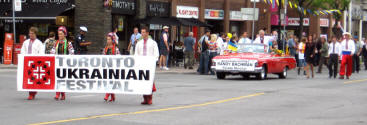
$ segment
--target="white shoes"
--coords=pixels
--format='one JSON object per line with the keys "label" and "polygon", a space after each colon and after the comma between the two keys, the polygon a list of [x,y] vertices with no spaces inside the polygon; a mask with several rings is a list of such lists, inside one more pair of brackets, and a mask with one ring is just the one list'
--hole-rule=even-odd
{"label": "white shoes", "polygon": [[169,70],[169,68],[167,67],[163,67],[163,70]]}

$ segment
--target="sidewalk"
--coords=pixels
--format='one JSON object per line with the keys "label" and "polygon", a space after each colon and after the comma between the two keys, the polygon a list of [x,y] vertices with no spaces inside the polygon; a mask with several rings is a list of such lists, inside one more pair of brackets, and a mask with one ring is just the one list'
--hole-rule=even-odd
{"label": "sidewalk", "polygon": [[[168,70],[161,70],[158,66],[156,69],[156,73],[163,74],[167,74],[171,73],[178,74],[188,74],[192,73],[192,74],[196,73],[197,66],[194,66],[194,69],[184,69],[184,67],[170,67],[170,69]],[[6,69],[10,69],[15,70],[17,69],[17,65],[13,65],[13,64],[10,65],[0,64],[0,70]]]}
{"label": "sidewalk", "polygon": [[0,64],[0,70],[3,69],[17,69],[17,65],[9,64],[11,65]]}
{"label": "sidewalk", "polygon": [[183,67],[170,67],[169,70],[163,70],[158,67],[156,69],[156,73],[161,74],[167,74],[171,73],[178,74],[195,74],[197,69],[196,65],[195,67],[194,65],[193,69],[186,69]]}

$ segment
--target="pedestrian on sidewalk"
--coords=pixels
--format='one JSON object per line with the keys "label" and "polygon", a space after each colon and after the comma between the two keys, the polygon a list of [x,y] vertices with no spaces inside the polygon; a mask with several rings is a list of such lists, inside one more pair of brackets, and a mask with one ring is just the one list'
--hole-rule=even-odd
{"label": "pedestrian on sidewalk", "polygon": [[85,36],[88,31],[87,27],[83,26],[82,26],[78,28],[80,29],[78,30],[80,30],[76,37],[75,37],[76,39],[74,45],[75,43],[74,47],[75,45],[76,54],[84,55],[88,53],[88,49],[87,47],[92,44],[92,43],[85,40]]}
{"label": "pedestrian on sidewalk", "polygon": [[49,38],[45,40],[44,44],[45,48],[45,52],[46,54],[50,54],[51,53],[51,49],[52,49],[56,41],[56,39],[55,32],[50,31],[52,32],[49,33]]}
{"label": "pedestrian on sidewalk", "polygon": [[211,34],[209,44],[208,42],[209,47],[208,45],[209,53],[209,61],[208,66],[209,66],[208,68],[210,72],[210,75],[215,75],[215,73],[211,68],[212,64],[212,60],[216,55],[217,57],[217,51],[218,47],[217,42],[217,35],[215,34]]}
{"label": "pedestrian on sidewalk", "polygon": [[[141,32],[143,39],[141,40],[136,44],[135,55],[140,56],[151,56],[155,57],[155,60],[150,60],[153,61],[158,61],[159,57],[159,50],[156,41],[152,40],[154,39],[149,38],[149,30],[147,27],[143,27],[141,30]],[[152,92],[152,94],[150,95],[143,95],[144,101],[140,104],[146,105],[150,105],[152,104],[153,92],[157,91],[156,90],[155,83],[153,83]]]}
{"label": "pedestrian on sidewalk", "polygon": [[209,65],[209,51],[208,51],[210,32],[209,30],[206,30],[204,35],[200,39],[198,44],[200,49],[199,48],[200,56],[200,62],[198,70],[199,73],[203,75],[207,75],[209,71],[208,67]]}
{"label": "pedestrian on sidewalk", "polygon": [[136,44],[141,37],[141,33],[140,35],[138,27],[134,27],[133,32],[133,33],[130,38],[130,41],[128,46],[128,50],[130,55],[134,55],[135,49]]}
{"label": "pedestrian on sidewalk", "polygon": [[[38,39],[37,38],[38,28],[34,27],[32,27],[28,30],[29,32],[29,39],[25,40],[23,43],[21,50],[21,54],[37,55],[44,54],[45,54],[44,46],[40,40]],[[29,94],[28,100],[34,100],[37,93],[36,91],[30,91]]]}
{"label": "pedestrian on sidewalk", "polygon": [[[344,79],[345,74],[346,76],[346,78],[349,79],[352,74],[352,70],[353,62],[352,55],[354,55],[355,49],[355,44],[353,40],[351,40],[351,34],[347,32],[346,32],[343,34],[345,39],[343,40],[341,44],[342,58],[340,69],[340,75],[339,79]],[[346,66],[347,64],[347,68]]]}
{"label": "pedestrian on sidewalk", "polygon": [[162,34],[160,38],[161,39],[159,43],[159,46],[160,56],[161,54],[159,62],[160,69],[166,70],[170,70],[169,69],[167,66],[167,58],[169,58],[168,53],[169,55],[170,50],[169,41],[169,34],[168,32],[169,28],[168,26],[164,26],[163,29]]}
{"label": "pedestrian on sidewalk", "polygon": [[314,71],[313,67],[314,69],[315,54],[316,50],[315,43],[313,43],[313,39],[311,35],[310,35],[306,44],[305,51],[305,58],[307,65],[305,69],[306,69],[307,78],[310,78],[310,74],[309,70],[311,70],[312,78],[314,78]]}
{"label": "pedestrian on sidewalk", "polygon": [[186,70],[186,68],[193,69],[194,61],[194,52],[195,42],[195,38],[193,38],[193,32],[189,32],[189,36],[185,38],[184,43],[184,49],[185,61],[184,66]]}
{"label": "pedestrian on sidewalk", "polygon": [[366,37],[363,41],[363,45],[362,52],[363,60],[365,68],[366,71],[367,69],[367,40]]}
{"label": "pedestrian on sidewalk", "polygon": [[[74,55],[74,49],[72,43],[66,39],[67,34],[67,30],[66,27],[62,26],[61,25],[58,29],[58,39],[55,44],[51,51],[51,54],[62,55]],[[55,100],[59,100],[59,99],[61,93],[61,98],[60,100],[65,100],[66,97],[65,92],[56,92],[56,94],[54,98]]]}
{"label": "pedestrian on sidewalk", "polygon": [[358,74],[360,70],[360,57],[362,50],[362,43],[358,40],[358,36],[356,36],[354,37],[355,47],[355,51],[353,55],[353,73],[357,72]]}
{"label": "pedestrian on sidewalk", "polygon": [[335,79],[337,77],[339,60],[341,52],[341,48],[340,44],[337,40],[336,36],[332,36],[332,40],[330,44],[329,45],[329,52],[328,50],[329,60],[328,68],[329,70],[329,78],[335,77],[333,78]]}
{"label": "pedestrian on sidewalk", "polygon": [[305,75],[306,74],[305,71],[306,73],[305,65],[306,67],[305,54],[305,50],[307,39],[308,38],[303,37],[300,42],[298,46],[298,75],[300,75],[302,67],[304,72],[303,74]]}
{"label": "pedestrian on sidewalk", "polygon": [[328,51],[329,47],[328,46],[328,42],[327,42],[325,37],[323,37],[320,39],[321,43],[321,48],[319,52],[320,52],[320,57],[318,71],[319,72],[316,72],[321,74],[322,72],[322,68],[324,64],[327,68],[328,64],[328,58],[327,60],[328,55]]}
{"label": "pedestrian on sidewalk", "polygon": [[115,41],[114,39],[115,45],[117,45],[119,44],[119,36],[117,35],[118,29],[118,27],[115,27],[112,33],[113,33],[114,37]]}
{"label": "pedestrian on sidewalk", "polygon": [[[116,47],[116,40],[115,35],[112,31],[111,33],[108,33],[106,37],[106,45],[103,51],[103,55],[120,55],[120,51],[119,50],[117,45]],[[104,98],[105,102],[106,100],[106,103],[111,95],[111,100],[110,98],[109,102],[114,102],[115,100],[115,94],[113,93],[106,93],[105,97]]]}

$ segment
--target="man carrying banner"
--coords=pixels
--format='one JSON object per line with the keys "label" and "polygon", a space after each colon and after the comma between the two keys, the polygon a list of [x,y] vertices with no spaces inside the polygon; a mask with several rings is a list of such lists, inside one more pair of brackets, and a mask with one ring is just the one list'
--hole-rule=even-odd
{"label": "man carrying banner", "polygon": [[[119,55],[120,53],[118,47],[116,46],[117,42],[116,43],[116,38],[113,32],[109,33],[108,33],[106,38],[107,40],[106,46],[103,51],[103,55]],[[106,93],[104,100],[107,101],[110,95],[111,96],[111,100],[110,98],[109,102],[114,102],[115,100],[115,94],[111,93]]]}
{"label": "man carrying banner", "polygon": [[[67,30],[64,26],[60,26],[58,29],[58,36],[59,40],[57,40],[54,46],[51,51],[51,54],[62,55],[74,55],[74,51],[73,46],[71,42],[67,41],[66,37],[67,35]],[[56,96],[54,98],[55,100],[59,100],[59,97],[61,93],[61,97],[62,96],[60,100],[65,100],[65,92],[56,92]]]}
{"label": "man carrying banner", "polygon": [[[338,79],[344,79],[344,75],[346,74],[346,78],[349,79],[350,75],[351,77],[352,71],[353,62],[352,55],[354,54],[355,50],[355,45],[354,41],[349,38],[351,38],[351,34],[347,32],[343,34],[345,38],[342,42],[341,44],[342,58],[340,69],[340,78]],[[345,74],[346,68],[346,66],[344,65],[347,65],[347,71]]]}
{"label": "man carrying banner", "polygon": [[[37,35],[38,29],[35,27],[31,27],[29,30],[29,39],[25,40],[22,46],[21,50],[21,54],[27,54],[34,55],[45,54],[44,46],[41,41],[37,39]],[[37,92],[31,91],[30,90],[28,100],[32,100],[34,99]]]}
{"label": "man carrying banner", "polygon": [[[159,52],[157,44],[153,39],[149,38],[149,31],[147,27],[143,27],[141,30],[142,37],[143,39],[137,42],[135,49],[135,55],[140,56],[151,56],[155,57],[156,60],[150,60],[148,61],[153,61],[157,62],[159,57]],[[153,93],[150,95],[143,95],[144,101],[140,104],[147,105],[151,105],[152,103],[152,99]],[[155,83],[153,83],[152,92],[156,92]]]}

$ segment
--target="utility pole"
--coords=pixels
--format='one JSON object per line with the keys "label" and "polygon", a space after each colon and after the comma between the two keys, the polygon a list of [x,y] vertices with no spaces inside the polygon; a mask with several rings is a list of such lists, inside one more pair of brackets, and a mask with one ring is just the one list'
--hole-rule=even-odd
{"label": "utility pole", "polygon": [[16,1],[14,0],[12,0],[12,11],[13,9],[12,14],[13,28],[13,33],[14,43],[16,43],[16,32],[15,17],[15,5]]}
{"label": "utility pole", "polygon": [[253,16],[252,29],[252,41],[254,41],[255,37],[254,39],[255,33],[255,21],[256,11],[255,13],[256,5],[256,0],[252,0],[253,2]]}

